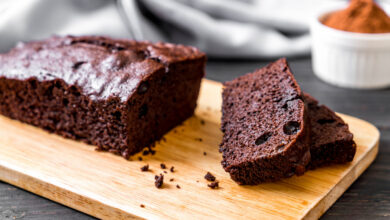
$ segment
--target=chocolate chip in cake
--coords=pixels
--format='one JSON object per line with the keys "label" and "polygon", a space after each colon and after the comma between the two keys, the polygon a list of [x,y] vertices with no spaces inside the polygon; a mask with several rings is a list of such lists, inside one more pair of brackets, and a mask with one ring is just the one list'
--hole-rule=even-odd
{"label": "chocolate chip in cake", "polygon": [[170,169],[170,170],[173,174],[174,170],[174,166],[173,165]]}
{"label": "chocolate chip in cake", "polygon": [[215,182],[213,182],[207,185],[209,187],[213,189],[219,188],[219,182],[217,181]]}
{"label": "chocolate chip in cake", "polygon": [[174,178],[172,178],[169,180],[170,182],[174,181]]}
{"label": "chocolate chip in cake", "polygon": [[168,172],[164,170],[163,173],[167,174]]}
{"label": "chocolate chip in cake", "polygon": [[141,204],[140,206],[141,208],[145,208],[145,205]]}
{"label": "chocolate chip in cake", "polygon": [[206,156],[207,154],[207,152],[203,152],[203,155]]}
{"label": "chocolate chip in cake", "polygon": [[255,140],[255,143],[256,145],[260,145],[268,141],[268,139],[273,135],[269,132],[266,132],[263,134]]}
{"label": "chocolate chip in cake", "polygon": [[139,156],[138,159],[140,161],[144,160],[143,159],[143,158]]}
{"label": "chocolate chip in cake", "polygon": [[162,174],[158,175],[160,176],[156,175],[155,178],[155,184],[156,188],[161,188],[163,184],[164,175]]}
{"label": "chocolate chip in cake", "polygon": [[84,61],[80,61],[75,63],[74,63],[72,67],[73,70],[77,70],[79,67],[85,63],[88,63]]}
{"label": "chocolate chip in cake", "polygon": [[146,93],[149,87],[149,83],[146,81],[143,82],[142,81],[137,90],[138,95],[139,94],[143,94]]}
{"label": "chocolate chip in cake", "polygon": [[160,166],[162,169],[166,169],[166,165],[163,163],[161,163]]}
{"label": "chocolate chip in cake", "polygon": [[201,138],[195,138],[196,141],[202,142],[204,140]]}
{"label": "chocolate chip in cake", "polygon": [[284,133],[288,135],[292,135],[297,133],[300,129],[300,123],[296,121],[290,121],[286,123],[283,128]]}
{"label": "chocolate chip in cake", "polygon": [[181,188],[177,183],[176,188],[181,189]]}
{"label": "chocolate chip in cake", "polygon": [[141,166],[141,171],[144,172],[148,171],[149,169],[149,165],[148,164],[146,165],[142,167]]}
{"label": "chocolate chip in cake", "polygon": [[203,126],[205,123],[205,122],[202,118],[202,120],[200,120],[200,122]]}
{"label": "chocolate chip in cake", "polygon": [[208,173],[203,177],[207,180],[210,181],[215,181],[216,177],[215,179],[215,175],[214,177],[210,172],[206,172]]}

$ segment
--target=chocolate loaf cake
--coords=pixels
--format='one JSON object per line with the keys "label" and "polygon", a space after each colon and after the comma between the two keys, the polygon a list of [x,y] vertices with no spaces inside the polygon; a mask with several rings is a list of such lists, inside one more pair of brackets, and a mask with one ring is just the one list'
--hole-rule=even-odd
{"label": "chocolate loaf cake", "polygon": [[289,177],[295,174],[300,175],[304,173],[306,167],[310,160],[310,144],[309,127],[306,109],[302,96],[301,89],[295,80],[285,59],[281,59],[261,69],[225,83],[223,91],[222,118],[221,129],[223,133],[223,139],[219,149],[223,155],[222,166],[238,184],[256,184],[264,182],[275,181],[285,177]]}
{"label": "chocolate loaf cake", "polygon": [[317,167],[334,163],[343,163],[352,161],[356,151],[356,145],[353,139],[353,134],[350,132],[347,124],[331,110],[327,107],[323,105],[318,105],[318,101],[309,95],[304,93],[304,99],[307,104],[311,127],[311,145],[310,149],[311,157],[311,161],[308,166],[313,169]]}
{"label": "chocolate loaf cake", "polygon": [[126,158],[159,140],[165,133],[192,115],[196,105],[201,80],[204,75],[205,55],[195,48],[164,43],[153,44],[128,40],[117,40],[104,37],[54,37],[43,41],[19,44],[8,53],[0,55],[0,114],[37,126],[65,137],[83,141],[89,144],[96,145],[98,149],[121,155]]}

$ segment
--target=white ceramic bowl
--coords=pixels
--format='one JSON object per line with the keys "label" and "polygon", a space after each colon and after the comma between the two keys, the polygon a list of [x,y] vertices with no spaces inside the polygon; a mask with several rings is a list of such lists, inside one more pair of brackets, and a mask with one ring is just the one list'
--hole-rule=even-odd
{"label": "white ceramic bowl", "polygon": [[321,20],[335,10],[335,9],[320,14],[311,24],[312,48],[312,61],[314,73],[321,79],[331,84],[343,87],[356,88],[382,88],[390,86],[390,33],[380,34],[365,34],[342,31],[331,28],[322,24]]}

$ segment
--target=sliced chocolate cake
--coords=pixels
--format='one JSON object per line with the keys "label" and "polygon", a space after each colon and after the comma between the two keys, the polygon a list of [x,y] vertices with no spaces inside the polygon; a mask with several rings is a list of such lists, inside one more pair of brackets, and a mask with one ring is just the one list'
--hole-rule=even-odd
{"label": "sliced chocolate cake", "polygon": [[331,110],[327,107],[323,105],[319,105],[317,100],[307,94],[304,94],[304,99],[307,104],[311,127],[311,145],[310,149],[311,155],[311,161],[308,167],[313,168],[334,163],[343,163],[352,161],[356,151],[356,145],[353,139],[353,134],[350,132],[347,124]]}
{"label": "sliced chocolate cake", "polygon": [[281,59],[261,69],[225,83],[223,92],[222,119],[221,129],[223,133],[223,139],[219,149],[223,155],[222,166],[230,175],[233,180],[240,184],[255,184],[278,180],[285,177],[289,177],[295,174],[300,175],[304,173],[306,167],[310,160],[310,139],[309,132],[310,127],[308,123],[307,114],[300,87],[295,80],[285,59]]}
{"label": "sliced chocolate cake", "polygon": [[153,44],[128,40],[118,40],[102,37],[69,37],[54,37],[47,40],[18,45],[8,53],[0,55],[0,113],[11,118],[40,127],[68,138],[77,139],[96,146],[101,150],[109,151],[121,155],[126,158],[148,146],[163,136],[166,132],[192,115],[196,105],[201,80],[204,75],[205,54],[192,47],[162,43]]}

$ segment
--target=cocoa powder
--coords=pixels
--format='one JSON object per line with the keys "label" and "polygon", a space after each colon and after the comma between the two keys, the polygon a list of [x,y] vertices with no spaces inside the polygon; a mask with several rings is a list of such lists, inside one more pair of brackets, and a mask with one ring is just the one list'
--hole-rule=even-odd
{"label": "cocoa powder", "polygon": [[385,33],[390,32],[390,19],[381,7],[377,5],[374,0],[351,0],[349,5],[346,9],[332,13],[324,19],[323,24],[333,28],[345,31],[361,33]]}

